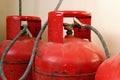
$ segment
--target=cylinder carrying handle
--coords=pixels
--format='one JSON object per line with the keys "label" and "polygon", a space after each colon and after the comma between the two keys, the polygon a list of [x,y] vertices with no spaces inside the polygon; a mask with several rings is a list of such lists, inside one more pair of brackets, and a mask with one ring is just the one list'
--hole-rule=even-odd
{"label": "cylinder carrying handle", "polygon": [[[48,41],[53,42],[59,43],[63,43],[63,18],[65,17],[69,18],[67,17],[75,17],[80,20],[81,18],[82,20],[81,21],[85,23],[85,24],[89,24],[89,26],[91,22],[89,21],[91,21],[91,17],[90,13],[83,11],[51,11],[53,12],[49,12],[48,25],[49,26],[48,29]],[[84,34],[80,36],[86,37],[85,38],[90,40],[91,37],[90,34],[91,36],[90,31],[86,32],[84,32],[88,34],[81,33]],[[76,32],[78,32],[77,30]]]}

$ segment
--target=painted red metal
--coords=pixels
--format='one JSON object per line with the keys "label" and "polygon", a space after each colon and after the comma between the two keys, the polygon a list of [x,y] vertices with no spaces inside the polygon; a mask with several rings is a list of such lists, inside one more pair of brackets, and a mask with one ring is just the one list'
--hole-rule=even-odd
{"label": "painted red metal", "polygon": [[102,63],[98,69],[96,75],[95,80],[120,80],[120,53],[118,54],[117,54],[114,56],[113,56]]}
{"label": "painted red metal", "polygon": [[16,35],[20,32],[21,28],[20,25],[21,27],[21,22],[23,21],[27,21],[27,24],[29,29],[33,36],[34,37],[36,37],[39,32],[41,28],[41,19],[39,17],[31,16],[8,16],[6,20],[6,24],[7,22],[6,26],[6,30],[7,34],[6,32],[7,36],[7,39],[11,39],[10,40],[14,38],[15,38]]}
{"label": "painted red metal", "polygon": [[[66,13],[66,15],[64,16],[70,17],[74,17],[74,15],[77,17],[84,16],[86,15],[82,12],[76,11],[54,11],[56,12],[51,12],[49,13],[48,24],[48,38],[49,42],[47,43],[43,43],[38,47],[37,52],[33,66],[33,80],[94,80],[95,74],[97,69],[101,63],[105,60],[105,56],[104,52],[89,41],[79,37],[78,38],[71,35],[72,36],[65,36],[67,37],[63,38],[63,14]],[[91,38],[86,38],[89,39]],[[84,36],[86,36],[85,34]]]}
{"label": "painted red metal", "polygon": [[[52,11],[54,12],[50,12],[49,15],[50,20],[49,21],[49,25],[55,27],[53,26],[57,26],[56,30],[55,28],[56,33],[58,32],[58,36],[57,37],[56,34],[53,34],[53,36],[56,36],[56,37],[53,38],[60,39],[58,38],[61,37],[62,37],[63,33],[59,31],[62,31],[64,29],[59,27],[62,26],[63,26],[63,19],[65,18],[69,18],[73,17],[71,18],[75,17],[81,21],[79,22],[83,22],[82,23],[90,25],[91,23],[91,17],[90,13],[83,11],[63,11],[65,12],[61,11]],[[74,36],[76,37],[88,39],[91,41],[91,33],[90,29],[86,28],[80,28],[82,29],[74,28]],[[50,37],[51,38],[53,39],[52,35],[51,36],[52,32],[55,32],[53,31],[51,32],[50,30],[50,34],[49,32],[50,36],[48,36],[51,41]],[[55,40],[54,42],[56,42]]]}
{"label": "painted red metal", "polygon": [[[32,38],[33,39],[28,38],[24,38],[22,37],[21,39],[15,42],[15,43],[8,52],[4,62],[3,64],[4,64],[3,68],[4,66],[4,70],[5,76],[6,76],[8,80],[17,80],[21,77],[27,66],[32,52],[33,44],[34,46],[34,40],[36,39]],[[12,40],[6,40],[0,43],[0,57],[1,57],[6,47],[10,42]],[[27,76],[25,80],[32,80],[32,73],[30,70],[30,72]],[[2,80],[1,77],[0,80]]]}

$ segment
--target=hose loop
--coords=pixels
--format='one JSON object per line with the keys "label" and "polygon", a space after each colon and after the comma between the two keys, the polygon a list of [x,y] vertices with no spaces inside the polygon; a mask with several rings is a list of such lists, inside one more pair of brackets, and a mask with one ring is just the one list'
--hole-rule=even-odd
{"label": "hose loop", "polygon": [[104,49],[105,55],[106,55],[106,59],[110,57],[108,48],[106,44],[104,39],[103,38],[101,34],[97,29],[92,26],[85,24],[82,23],[76,18],[73,19],[79,24],[79,27],[83,27],[91,29],[98,37]]}
{"label": "hose loop", "polygon": [[23,28],[18,34],[9,44],[6,48],[5,51],[4,51],[0,61],[0,73],[2,80],[7,80],[7,78],[6,78],[3,70],[4,70],[3,66],[4,60],[7,55],[8,52],[13,45],[18,39],[18,38],[24,34],[25,31],[26,33],[27,26],[25,25],[23,25]]}

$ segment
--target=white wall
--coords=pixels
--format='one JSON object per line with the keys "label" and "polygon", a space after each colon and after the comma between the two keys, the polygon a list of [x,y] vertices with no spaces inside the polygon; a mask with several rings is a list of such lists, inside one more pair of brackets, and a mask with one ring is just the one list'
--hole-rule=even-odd
{"label": "white wall", "polygon": [[6,4],[7,6],[6,2],[7,4],[6,0],[2,0],[1,2],[0,0],[0,41],[1,41],[5,39],[5,19],[7,11],[6,8],[7,10]]}
{"label": "white wall", "polygon": [[97,7],[98,5],[96,12],[98,12],[99,16],[92,15],[98,18],[96,20],[97,22],[96,23],[93,21],[93,25],[95,23],[95,25],[98,23],[100,24],[98,25],[102,28],[100,29],[104,36],[106,40],[110,50],[110,52],[114,54],[115,53],[116,53],[120,52],[120,39],[119,41],[120,34],[120,30],[119,32],[120,28],[120,22],[119,18],[120,20],[120,14],[119,16],[120,12],[119,8],[120,10],[120,6],[119,3],[120,5],[120,0],[98,0],[97,3],[98,4]]}
{"label": "white wall", "polygon": [[[82,10],[86,11],[91,12],[92,16],[92,25],[98,29],[100,31],[104,38],[109,48],[111,54],[117,53],[120,52],[120,43],[119,39],[120,33],[120,19],[119,21],[120,15],[119,16],[120,12],[120,0],[63,0],[63,4],[61,5],[60,10]],[[41,17],[43,24],[46,20],[48,15],[46,14],[50,11],[53,10],[59,0],[27,0],[23,0],[23,15],[35,15]],[[8,10],[7,15],[18,14],[18,0],[7,0],[7,6],[6,10]],[[99,46],[101,46],[100,42],[94,33],[92,33],[92,41]],[[44,36],[43,40],[47,39],[47,35],[45,34],[48,32],[45,32],[43,36]],[[2,28],[2,31],[6,29],[3,28],[4,23],[2,23],[2,27],[0,27],[0,31]],[[6,4],[4,0],[3,0],[2,3],[0,2],[1,5],[3,3]],[[1,35],[0,35],[3,39],[2,40],[5,38]],[[1,19],[5,20],[3,18]],[[1,13],[1,8],[0,11]],[[3,6],[5,6],[4,4]],[[3,14],[2,18],[3,16],[4,16]],[[4,31],[3,33],[5,33]]]}

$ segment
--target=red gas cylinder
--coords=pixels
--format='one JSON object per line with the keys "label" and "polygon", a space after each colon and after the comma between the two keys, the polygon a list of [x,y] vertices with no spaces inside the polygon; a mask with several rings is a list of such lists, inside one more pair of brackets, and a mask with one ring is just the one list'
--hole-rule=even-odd
{"label": "red gas cylinder", "polygon": [[113,56],[102,63],[98,69],[96,75],[95,80],[120,80],[120,53],[118,54],[117,54],[114,56]]}
{"label": "red gas cylinder", "polygon": [[21,28],[21,23],[24,21],[26,21],[28,26],[28,28],[31,33],[33,37],[36,37],[39,32],[41,28],[41,19],[39,17],[31,16],[8,16],[6,20],[6,30],[7,34],[6,32],[7,36],[6,34],[7,39],[11,39],[10,40],[15,38],[18,33],[20,32]]}
{"label": "red gas cylinder", "polygon": [[[32,51],[32,49],[34,44],[34,40],[36,39],[33,38],[29,39],[31,38],[25,39],[27,38],[23,38],[21,39],[16,41],[15,43],[8,52],[4,62],[3,64],[5,76],[6,76],[8,80],[17,80],[21,77],[25,70],[28,64]],[[12,40],[6,40],[0,43],[0,57],[1,57],[6,47],[10,42]],[[32,72],[30,71],[31,72],[27,75],[26,80],[32,80]],[[0,80],[2,80],[1,77]]]}
{"label": "red gas cylinder", "polygon": [[[105,56],[104,52],[93,44],[88,40],[85,40],[87,35],[85,35],[80,38],[81,36],[77,37],[75,37],[70,35],[63,38],[63,17],[69,17],[86,18],[90,18],[90,14],[86,12],[82,11],[54,11],[49,13],[48,24],[48,43],[45,43],[39,46],[38,47],[37,52],[33,66],[33,80],[94,80],[94,77],[97,69],[101,63],[105,60]],[[86,38],[89,39],[91,38]]]}

